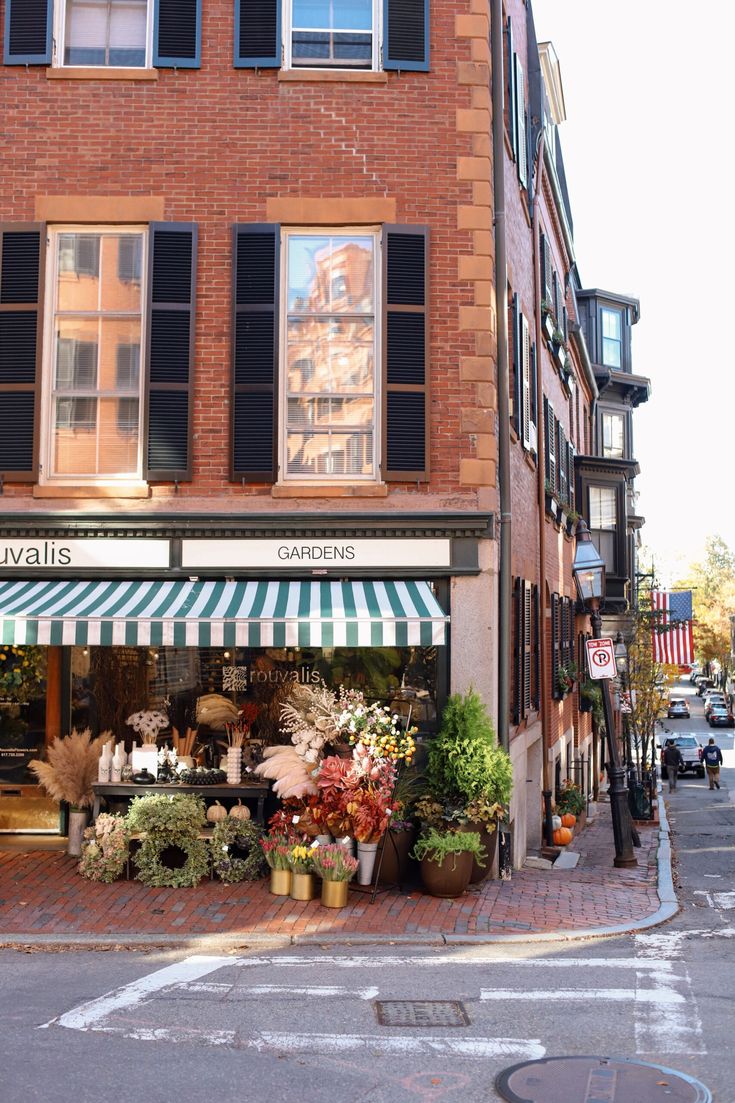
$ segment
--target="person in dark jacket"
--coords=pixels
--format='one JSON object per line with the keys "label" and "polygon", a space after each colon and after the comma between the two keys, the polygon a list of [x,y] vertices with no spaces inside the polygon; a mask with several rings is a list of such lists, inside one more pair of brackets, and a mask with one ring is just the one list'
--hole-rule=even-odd
{"label": "person in dark jacket", "polygon": [[710,790],[716,789],[720,789],[719,777],[720,767],[723,762],[723,757],[720,748],[716,745],[714,737],[710,737],[708,744],[702,751],[702,758],[706,767]]}
{"label": "person in dark jacket", "polygon": [[662,752],[662,761],[667,773],[669,789],[669,794],[676,789],[676,785],[679,767],[683,765],[683,759],[680,750],[675,744],[673,740],[669,739],[666,744]]}

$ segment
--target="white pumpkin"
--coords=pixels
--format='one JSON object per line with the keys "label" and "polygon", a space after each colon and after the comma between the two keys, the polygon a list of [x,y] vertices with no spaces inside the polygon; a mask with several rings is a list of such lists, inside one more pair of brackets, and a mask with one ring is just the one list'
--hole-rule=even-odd
{"label": "white pumpkin", "polygon": [[241,800],[238,798],[237,804],[231,808],[229,814],[231,818],[238,820],[249,820],[251,816],[249,808],[241,803]]}
{"label": "white pumpkin", "polygon": [[217,801],[207,809],[206,816],[208,822],[213,823],[217,823],[223,821],[227,815],[227,810]]}
{"label": "white pumpkin", "polygon": [[552,818],[552,826],[553,830],[557,830],[557,829],[561,828],[562,824],[561,817],[554,815]]}

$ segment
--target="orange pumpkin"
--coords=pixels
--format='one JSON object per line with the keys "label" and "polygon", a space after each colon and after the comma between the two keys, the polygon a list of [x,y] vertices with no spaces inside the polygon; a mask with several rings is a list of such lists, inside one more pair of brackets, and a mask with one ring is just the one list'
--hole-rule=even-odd
{"label": "orange pumpkin", "polygon": [[553,832],[553,841],[555,845],[564,846],[572,841],[573,833],[570,828],[562,826],[562,827]]}
{"label": "orange pumpkin", "polygon": [[571,813],[565,813],[561,818],[561,822],[562,826],[570,828],[574,827],[576,823],[576,816]]}

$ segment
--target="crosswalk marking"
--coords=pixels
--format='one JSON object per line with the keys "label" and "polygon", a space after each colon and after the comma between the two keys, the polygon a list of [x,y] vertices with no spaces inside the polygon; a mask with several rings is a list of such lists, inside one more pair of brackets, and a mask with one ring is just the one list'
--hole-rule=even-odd
{"label": "crosswalk marking", "polygon": [[637,989],[590,989],[580,988],[574,989],[529,990],[497,989],[482,989],[480,995],[481,1001],[499,1000],[508,1001],[541,1001],[545,1000],[582,1001],[594,1000],[618,1002],[623,1001],[660,1003],[684,1003],[684,997],[670,988],[653,989],[648,991]]}
{"label": "crosswalk marking", "polygon": [[566,958],[562,959],[526,958],[511,958],[496,954],[470,951],[466,956],[443,954],[427,956],[352,955],[343,956],[331,955],[305,957],[297,956],[269,956],[229,958],[229,964],[243,968],[261,967],[278,968],[303,968],[315,966],[319,967],[381,969],[403,967],[431,967],[443,965],[476,967],[480,965],[497,965],[505,967],[566,969],[603,968],[627,969],[636,971],[642,968],[672,969],[672,964],[656,960],[650,964],[637,958]]}
{"label": "crosswalk marking", "polygon": [[284,985],[268,985],[238,986],[228,983],[198,983],[182,982],[170,987],[169,992],[184,991],[194,993],[227,995],[231,993],[240,994],[245,998],[268,995],[304,995],[320,997],[354,997],[364,1000],[375,999],[379,992],[378,987],[372,987],[351,989],[341,986],[316,985],[299,987]]}

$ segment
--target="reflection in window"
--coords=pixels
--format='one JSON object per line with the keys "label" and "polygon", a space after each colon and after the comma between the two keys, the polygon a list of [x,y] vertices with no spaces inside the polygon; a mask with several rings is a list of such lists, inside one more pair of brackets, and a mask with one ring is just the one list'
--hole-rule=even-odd
{"label": "reflection in window", "polygon": [[73,233],[64,231],[57,236],[54,300],[54,360],[52,370],[50,438],[48,473],[51,477],[136,477],[140,472],[140,422],[142,291],[139,275],[142,269],[143,233],[95,232]]}
{"label": "reflection in window", "polygon": [[292,26],[291,49],[293,66],[327,66],[359,68],[371,68],[373,60],[373,0],[292,0]]}
{"label": "reflection in window", "polygon": [[375,478],[375,240],[373,236],[293,235],[287,236],[288,312],[286,323],[286,477]]}
{"label": "reflection in window", "polygon": [[593,487],[589,487],[589,500],[590,532],[593,540],[605,564],[606,572],[612,575],[616,573],[617,507],[617,493],[614,487]]}
{"label": "reflection in window", "polygon": [[617,310],[602,308],[601,312],[602,330],[602,361],[603,365],[616,369],[620,368],[622,364],[622,313]]}
{"label": "reflection in window", "polygon": [[603,442],[603,456],[610,458],[625,458],[625,420],[623,414],[603,413],[602,418]]}
{"label": "reflection in window", "polygon": [[146,62],[148,0],[66,0],[64,36],[64,65],[73,66],[145,67]]}

